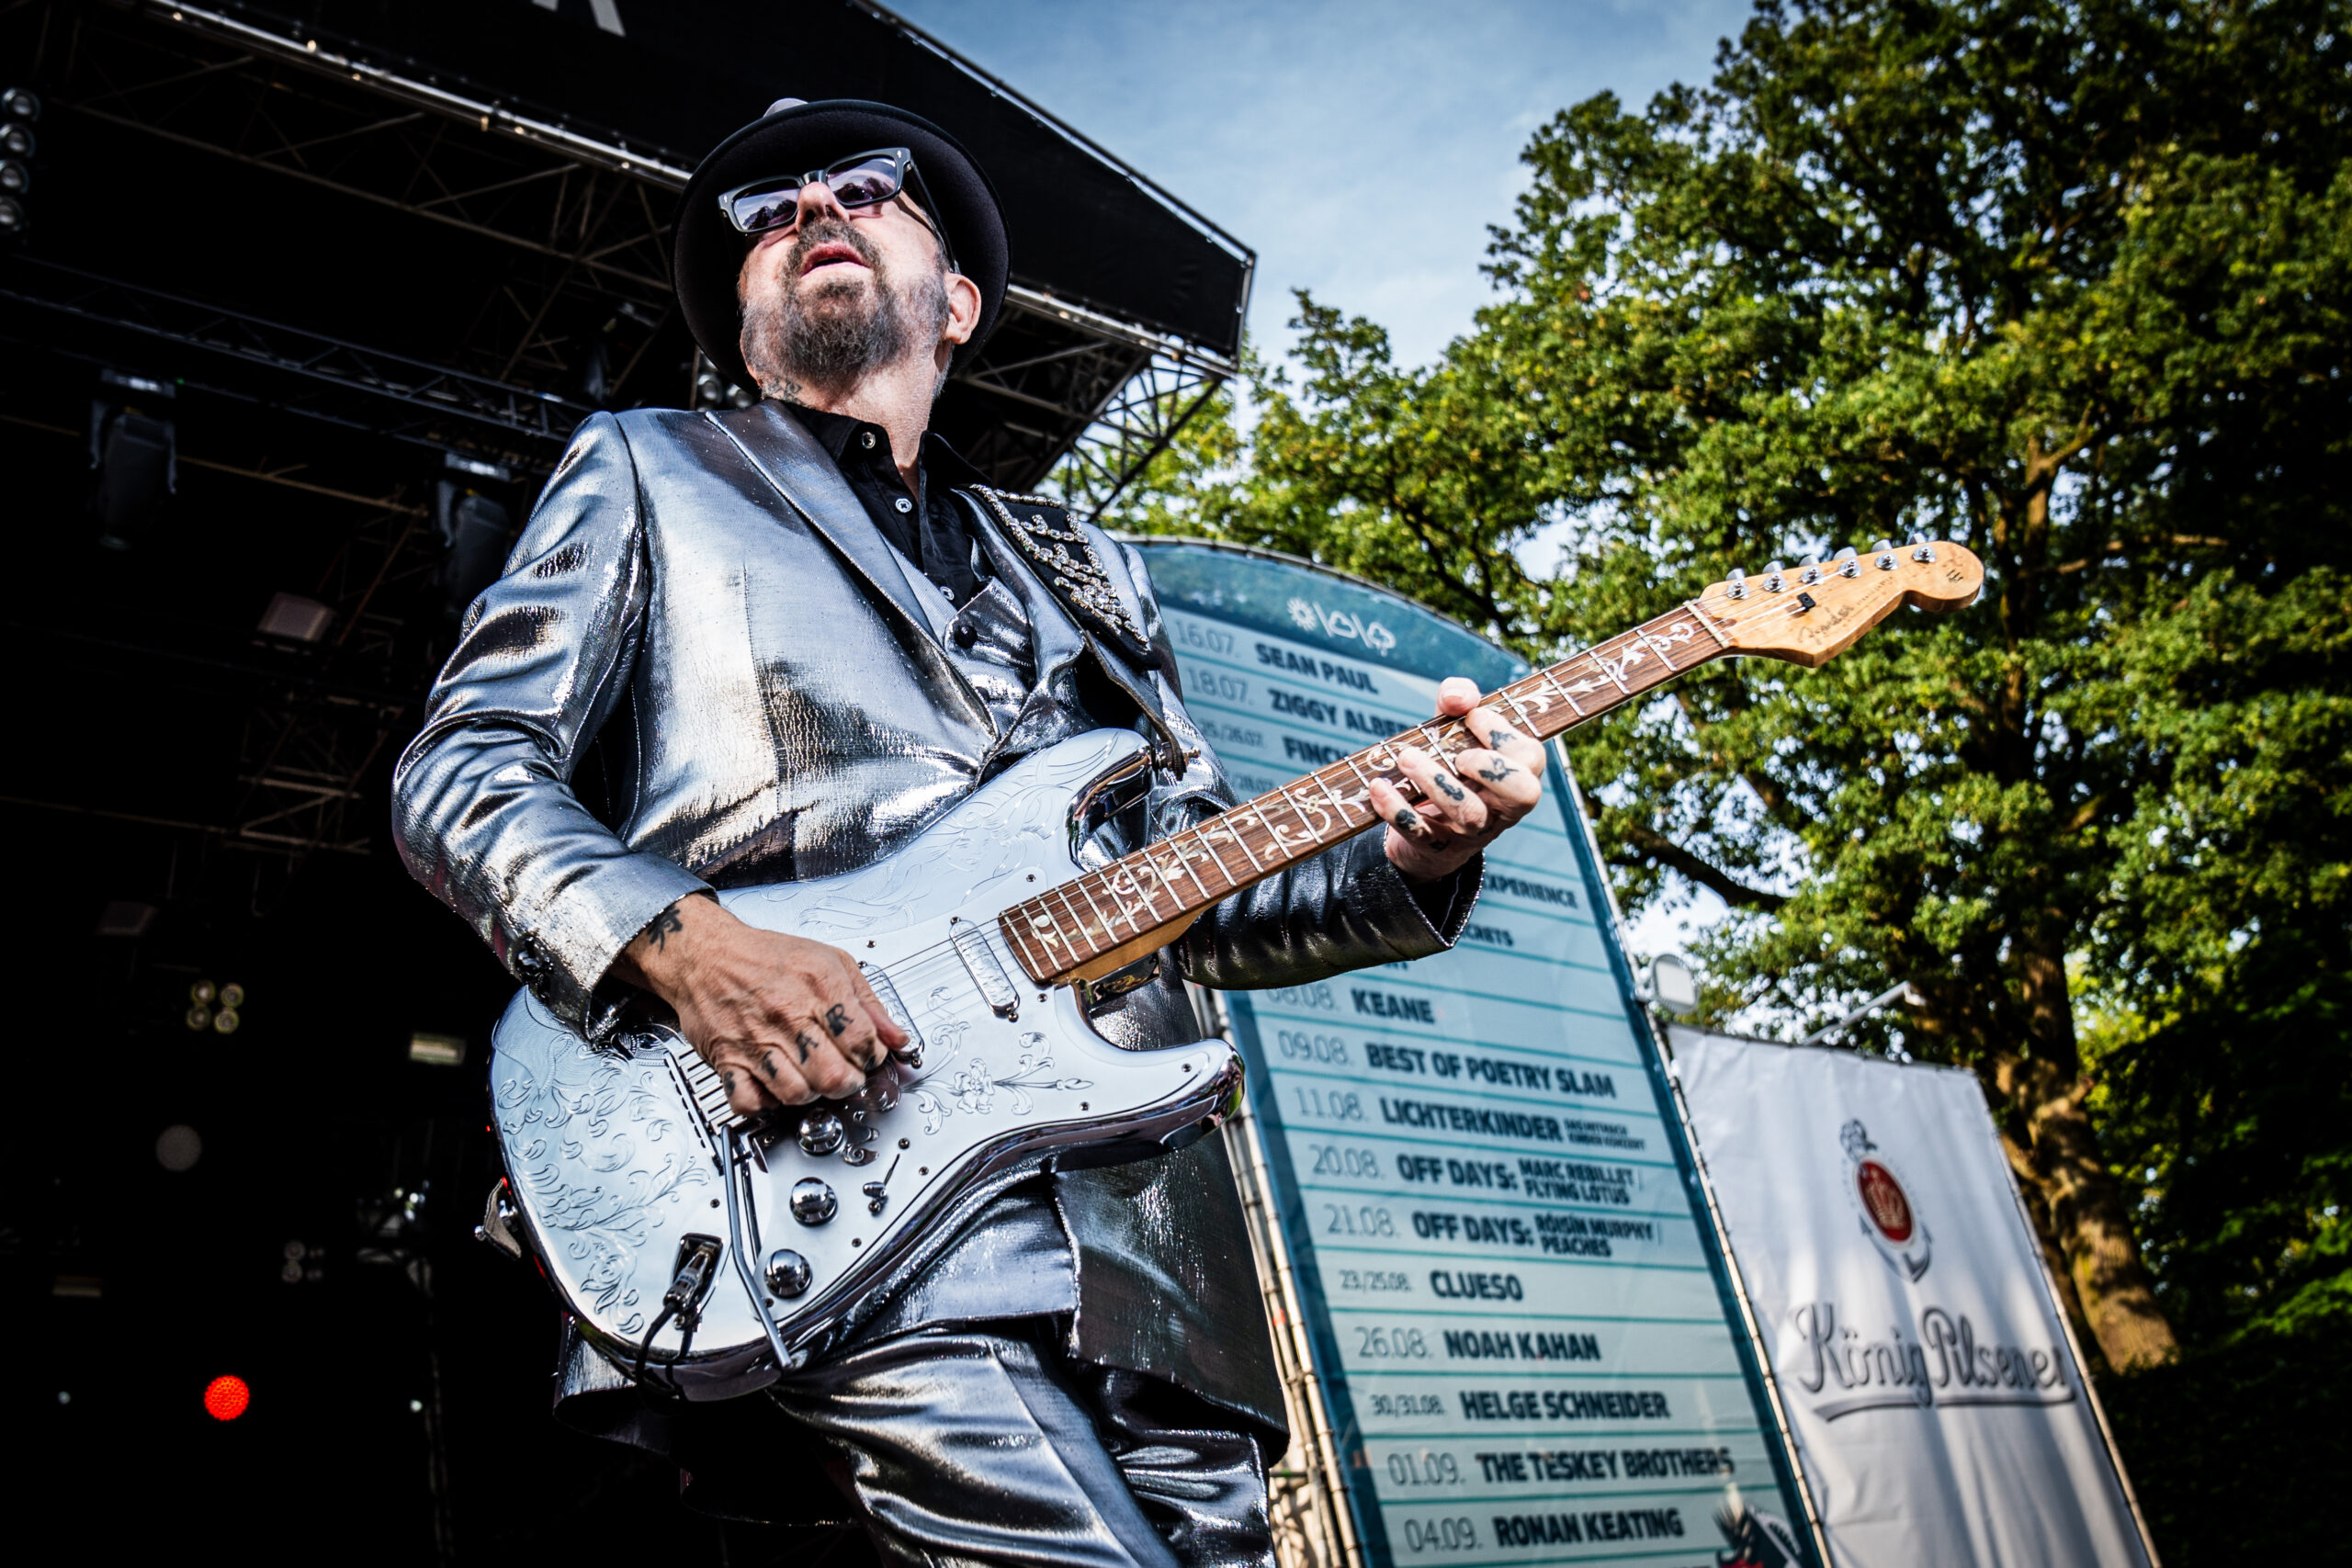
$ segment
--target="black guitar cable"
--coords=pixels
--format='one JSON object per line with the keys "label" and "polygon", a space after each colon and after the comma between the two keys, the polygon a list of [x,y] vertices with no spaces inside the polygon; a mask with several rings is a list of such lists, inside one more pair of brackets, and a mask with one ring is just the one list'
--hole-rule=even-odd
{"label": "black guitar cable", "polygon": [[[633,1365],[633,1376],[639,1384],[647,1383],[647,1364],[655,1337],[674,1316],[680,1323],[683,1337],[677,1359],[682,1360],[689,1351],[698,1322],[698,1306],[709,1284],[718,1259],[718,1245],[714,1237],[690,1236],[684,1245],[676,1274],[662,1298],[662,1308],[640,1341]],[[671,1393],[680,1394],[673,1370],[667,1379]]]}

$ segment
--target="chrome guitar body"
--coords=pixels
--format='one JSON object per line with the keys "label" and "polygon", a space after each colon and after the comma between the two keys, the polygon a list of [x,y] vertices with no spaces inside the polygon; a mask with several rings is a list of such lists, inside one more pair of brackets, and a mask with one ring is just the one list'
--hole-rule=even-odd
{"label": "chrome guitar body", "polygon": [[609,1047],[591,1047],[522,992],[494,1031],[490,1090],[507,1176],[495,1215],[532,1250],[589,1339],[647,1382],[696,1401],[757,1390],[845,1335],[929,1261],[976,1211],[1010,1184],[1048,1168],[1118,1163],[1181,1146],[1214,1128],[1239,1099],[1240,1057],[1219,1039],[1146,1053],[1113,1047],[1090,1026],[1078,988],[1033,983],[997,929],[999,911],[1074,877],[1087,815],[1109,786],[1142,774],[1144,744],[1129,732],[1103,730],[1069,740],[1015,763],[889,858],[841,877],[725,891],[721,901],[747,923],[836,945],[854,956],[913,1043],[854,1100],[792,1109],[748,1125],[730,1113],[717,1077],[672,1028],[640,1027]]}

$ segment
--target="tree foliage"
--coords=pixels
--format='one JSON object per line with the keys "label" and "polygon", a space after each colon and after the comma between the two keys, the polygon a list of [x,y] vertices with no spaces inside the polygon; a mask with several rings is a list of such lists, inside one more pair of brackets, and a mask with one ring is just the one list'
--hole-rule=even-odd
{"label": "tree foliage", "polygon": [[1301,297],[1294,367],[1257,371],[1250,435],[1217,421],[1164,458],[1122,522],[1243,538],[1365,573],[1541,658],[1611,635],[1742,569],[1918,532],[1968,543],[1991,572],[1984,601],[1954,618],[1901,617],[1819,672],[1722,662],[1572,738],[1624,901],[1635,908],[1705,886],[1734,910],[1704,942],[1714,1006],[1826,1019],[1903,977],[1925,1000],[1855,1038],[1978,1071],[2062,1279],[2109,1361],[2128,1369],[2172,1356],[2178,1326],[2206,1337],[2352,1308],[2346,1222],[2352,1100],[2345,976],[2352,931],[2352,536],[2339,476],[2352,447],[2352,51],[2345,0],[2128,4],[2039,0],[1765,0],[1704,88],[1672,88],[1635,113],[1604,95],[1560,113],[1525,151],[1533,181],[1491,252],[1497,299],[1435,365],[1397,367],[1379,328]]}

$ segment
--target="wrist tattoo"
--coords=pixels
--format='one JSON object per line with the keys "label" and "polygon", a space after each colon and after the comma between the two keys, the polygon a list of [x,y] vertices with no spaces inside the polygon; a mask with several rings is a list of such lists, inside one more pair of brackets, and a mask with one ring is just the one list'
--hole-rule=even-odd
{"label": "wrist tattoo", "polygon": [[655,950],[666,951],[666,939],[669,934],[683,931],[683,922],[674,905],[658,914],[645,930],[644,936],[650,939]]}
{"label": "wrist tattoo", "polygon": [[833,1037],[837,1039],[844,1033],[850,1023],[846,1008],[839,1003],[828,1008],[823,1016],[823,1020]]}
{"label": "wrist tattoo", "polygon": [[1464,798],[1464,791],[1451,774],[1441,772],[1432,775],[1435,788],[1449,800],[1458,803]]}

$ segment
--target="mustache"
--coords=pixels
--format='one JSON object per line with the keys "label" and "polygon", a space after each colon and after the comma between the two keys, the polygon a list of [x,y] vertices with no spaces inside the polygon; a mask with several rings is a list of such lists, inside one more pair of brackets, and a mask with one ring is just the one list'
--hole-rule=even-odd
{"label": "mustache", "polygon": [[852,223],[839,219],[824,219],[804,227],[795,239],[786,259],[785,269],[787,277],[797,279],[809,254],[819,246],[836,243],[844,245],[856,254],[861,262],[878,276],[881,270],[881,258],[877,247]]}

